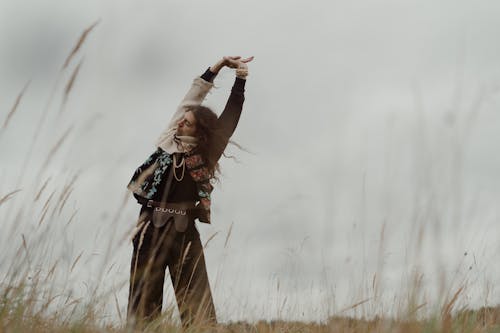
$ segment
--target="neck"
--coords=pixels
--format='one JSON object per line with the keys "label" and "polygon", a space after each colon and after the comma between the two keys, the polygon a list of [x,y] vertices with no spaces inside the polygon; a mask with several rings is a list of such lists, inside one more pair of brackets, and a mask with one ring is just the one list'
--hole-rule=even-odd
{"label": "neck", "polygon": [[174,140],[177,144],[177,145],[181,147],[184,152],[188,152],[191,151],[197,146],[198,142],[198,138],[193,136],[180,136],[176,134],[174,136]]}

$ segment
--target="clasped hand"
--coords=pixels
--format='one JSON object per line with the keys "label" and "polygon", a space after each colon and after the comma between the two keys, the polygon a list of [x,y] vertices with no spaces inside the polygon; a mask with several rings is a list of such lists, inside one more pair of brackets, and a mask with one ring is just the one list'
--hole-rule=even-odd
{"label": "clasped hand", "polygon": [[253,60],[254,58],[253,56],[243,59],[239,56],[225,56],[213,66],[210,68],[212,72],[217,73],[218,73],[221,68],[226,66],[226,67],[244,70],[248,71],[248,68],[247,63]]}
{"label": "clasped hand", "polygon": [[226,56],[224,57],[223,58],[223,65],[228,67],[231,68],[247,68],[249,67],[245,64],[253,60],[255,58],[252,56],[241,60],[241,56]]}

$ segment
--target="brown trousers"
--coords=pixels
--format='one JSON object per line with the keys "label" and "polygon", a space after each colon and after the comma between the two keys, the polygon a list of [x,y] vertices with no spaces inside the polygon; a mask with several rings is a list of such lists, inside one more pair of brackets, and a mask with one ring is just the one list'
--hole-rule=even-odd
{"label": "brown trousers", "polygon": [[194,325],[212,325],[216,323],[216,315],[209,284],[201,241],[193,219],[185,232],[177,232],[173,223],[167,223],[164,227],[156,228],[151,221],[151,210],[142,208],[139,220],[139,228],[133,239],[133,253],[131,263],[130,281],[127,318],[128,322],[144,323],[158,317],[161,313],[163,297],[163,289],[166,267],[168,266],[183,327]]}

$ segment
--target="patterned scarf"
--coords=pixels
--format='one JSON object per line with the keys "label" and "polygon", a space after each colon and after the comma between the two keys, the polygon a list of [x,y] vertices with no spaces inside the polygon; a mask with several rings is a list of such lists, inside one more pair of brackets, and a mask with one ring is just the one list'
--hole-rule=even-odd
{"label": "patterned scarf", "polygon": [[210,211],[211,199],[210,195],[213,189],[213,187],[210,182],[211,177],[209,170],[200,154],[194,154],[192,155],[186,155],[185,158],[186,167],[192,178],[196,183],[198,192],[198,196],[200,200],[200,205],[203,210],[204,214],[200,214],[199,220],[202,222],[210,223]]}
{"label": "patterned scarf", "polygon": [[[154,195],[158,192],[158,187],[163,179],[167,176],[168,167],[173,164],[173,155],[166,152],[162,149],[158,147],[156,151],[140,166],[136,170],[127,187],[130,190],[135,194],[146,199],[152,199]],[[198,218],[201,222],[210,223],[210,211],[211,199],[210,195],[214,187],[210,184],[210,174],[209,170],[200,154],[191,154],[187,151],[184,156],[186,167],[193,180],[195,181],[197,188],[197,192],[200,202],[198,206],[202,208],[202,212]]]}

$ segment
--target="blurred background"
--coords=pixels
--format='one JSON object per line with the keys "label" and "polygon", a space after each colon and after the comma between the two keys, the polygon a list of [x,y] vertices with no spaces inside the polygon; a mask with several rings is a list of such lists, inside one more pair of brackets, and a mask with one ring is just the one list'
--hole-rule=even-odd
{"label": "blurred background", "polygon": [[[246,150],[230,146],[227,152],[238,159],[221,159],[222,178],[214,191],[212,225],[198,225],[203,242],[209,241],[204,254],[220,321],[270,319],[323,320],[333,315],[396,315],[412,302],[429,310],[464,285],[459,304],[476,307],[500,303],[499,241],[500,157],[498,153],[500,134],[499,92],[500,84],[499,3],[495,1],[289,1],[83,1],[0,1],[0,197],[1,241],[0,273],[6,277],[23,241],[39,261],[30,269],[50,270],[50,263],[58,262],[58,271],[49,284],[81,299],[91,299],[93,288],[98,288],[110,304],[103,316],[114,321],[125,315],[131,247],[130,236],[141,208],[125,188],[134,171],[155,149],[155,142],[193,80],[224,55],[256,56],[249,66],[244,110],[233,139]],[[234,70],[222,70],[204,104],[221,113],[234,80]],[[165,304],[173,304],[173,290],[167,278]],[[91,28],[75,54],[68,58],[85,29]]]}

